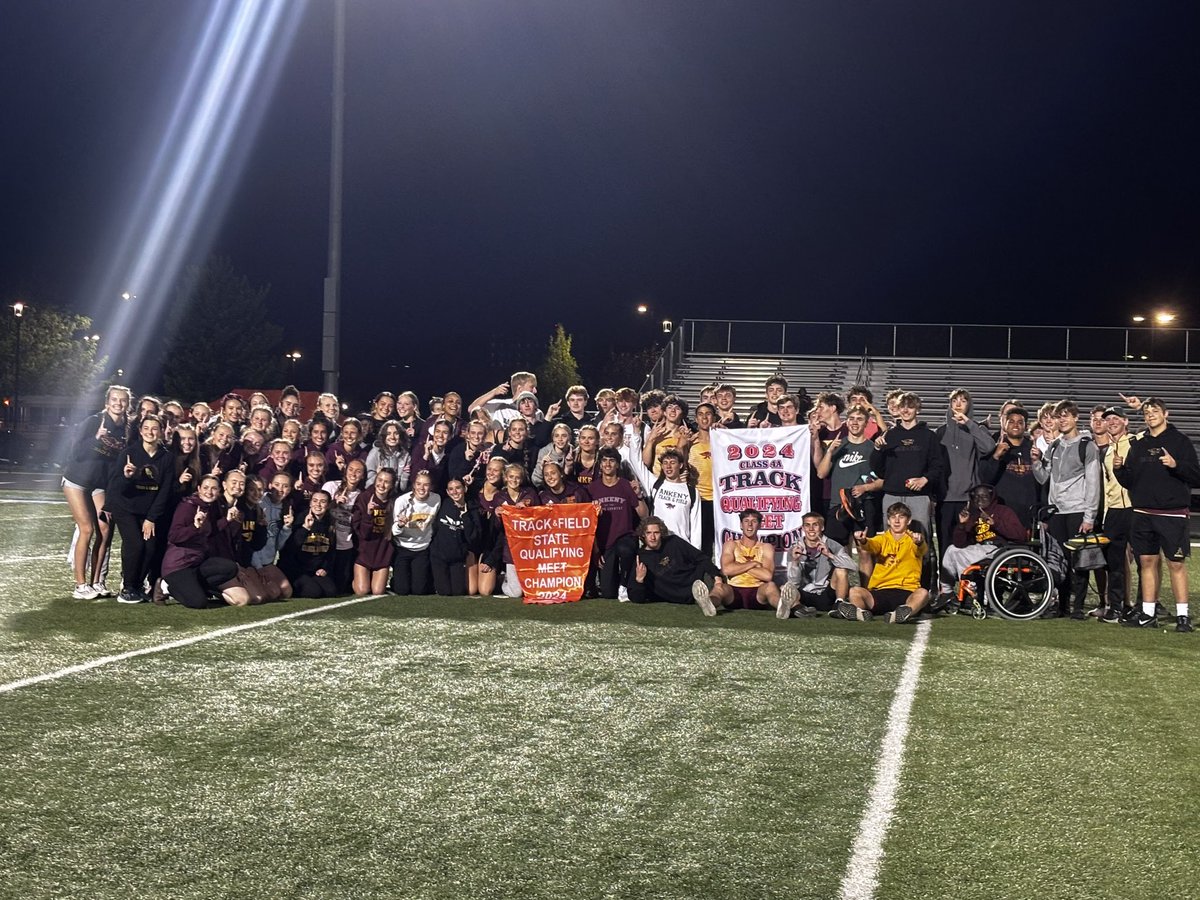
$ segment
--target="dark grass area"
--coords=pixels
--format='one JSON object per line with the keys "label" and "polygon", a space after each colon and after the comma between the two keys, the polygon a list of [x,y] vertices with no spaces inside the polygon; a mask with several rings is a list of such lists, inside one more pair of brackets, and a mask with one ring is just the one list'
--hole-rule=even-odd
{"label": "dark grass area", "polygon": [[[887,711],[913,632],[911,627],[827,620],[778,622],[770,614],[738,613],[705,620],[694,607],[590,601],[545,607],[489,598],[386,597],[127,661],[0,695],[0,742],[7,765],[0,786],[0,897],[836,897],[872,776]],[[1195,636],[1068,621],[1017,624],[952,617],[935,622],[916,702],[894,823],[881,873],[880,897],[1198,897],[1190,870],[1200,778],[1192,725],[1200,696]],[[0,505],[0,683],[114,654],[323,605],[318,600],[206,611],[71,601],[64,552],[70,532],[62,505]]]}

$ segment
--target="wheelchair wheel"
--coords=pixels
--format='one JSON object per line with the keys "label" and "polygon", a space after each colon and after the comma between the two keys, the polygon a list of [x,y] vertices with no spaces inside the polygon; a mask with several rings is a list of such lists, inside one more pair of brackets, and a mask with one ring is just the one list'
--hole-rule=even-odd
{"label": "wheelchair wheel", "polygon": [[992,609],[1005,618],[1024,621],[1038,618],[1057,598],[1054,577],[1047,562],[1028,547],[1010,547],[998,553],[991,561],[984,582],[986,596]]}

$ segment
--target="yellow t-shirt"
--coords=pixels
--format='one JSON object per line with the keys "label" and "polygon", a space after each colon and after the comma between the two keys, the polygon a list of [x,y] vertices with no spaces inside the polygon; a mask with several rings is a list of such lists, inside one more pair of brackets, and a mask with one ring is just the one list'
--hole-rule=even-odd
{"label": "yellow t-shirt", "polygon": [[889,530],[868,539],[865,546],[876,562],[868,584],[868,590],[893,588],[914,591],[920,587],[923,552],[923,545],[919,548],[907,532],[897,539]]}

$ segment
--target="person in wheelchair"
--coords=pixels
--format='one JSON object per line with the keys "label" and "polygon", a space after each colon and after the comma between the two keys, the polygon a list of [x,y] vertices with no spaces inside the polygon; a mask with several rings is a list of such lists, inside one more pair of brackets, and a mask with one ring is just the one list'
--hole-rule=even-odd
{"label": "person in wheelchair", "polygon": [[929,602],[930,592],[921,585],[922,564],[928,551],[928,533],[921,523],[913,521],[912,512],[904,502],[894,502],[886,510],[887,528],[878,535],[868,538],[864,531],[857,531],[854,536],[861,555],[870,561],[868,587],[851,587],[848,601],[837,601],[830,617],[867,622],[876,615],[887,615],[888,623],[897,624],[913,620]]}
{"label": "person in wheelchair", "polygon": [[956,585],[969,567],[993,557],[1002,547],[1011,542],[1026,541],[1030,535],[1014,511],[1000,501],[994,488],[987,484],[977,484],[969,490],[968,505],[959,511],[952,537],[952,546],[945,549],[941,564],[941,584],[939,595],[931,605],[931,611],[939,611],[957,597]]}

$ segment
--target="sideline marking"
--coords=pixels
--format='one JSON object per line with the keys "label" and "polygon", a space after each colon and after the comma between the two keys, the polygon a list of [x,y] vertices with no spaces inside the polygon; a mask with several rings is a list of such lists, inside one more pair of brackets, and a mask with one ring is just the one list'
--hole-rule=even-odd
{"label": "sideline marking", "polygon": [[0,694],[10,692],[20,688],[55,680],[95,669],[108,664],[188,646],[227,635],[258,628],[284,621],[308,616],[381,598],[389,595],[383,594],[350,599],[336,603],[290,613],[255,622],[232,626],[170,642],[99,658],[52,672],[26,678],[0,685]]}
{"label": "sideline marking", "polygon": [[49,505],[54,505],[65,504],[65,500],[22,498],[11,499],[9,498],[0,499],[0,504],[26,504]]}
{"label": "sideline marking", "polygon": [[839,894],[840,900],[872,900],[878,886],[878,875],[883,856],[883,845],[894,814],[896,797],[912,706],[915,695],[924,654],[928,644],[932,621],[928,620],[917,624],[917,633],[909,649],[888,715],[888,727],[880,749],[881,762],[854,840],[852,855],[848,863]]}
{"label": "sideline marking", "polygon": [[0,564],[5,564],[62,559],[65,563],[65,555],[60,553],[50,555],[20,557],[0,557]]}

